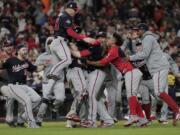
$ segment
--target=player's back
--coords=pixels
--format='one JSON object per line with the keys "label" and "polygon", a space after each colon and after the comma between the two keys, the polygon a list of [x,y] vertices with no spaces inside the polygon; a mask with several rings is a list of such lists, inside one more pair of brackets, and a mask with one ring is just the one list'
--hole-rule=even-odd
{"label": "player's back", "polygon": [[150,53],[146,60],[147,60],[147,65],[150,72],[153,73],[157,72],[163,69],[169,69],[169,64],[166,58],[163,54],[162,49],[161,51],[160,46],[155,36],[152,32],[147,31],[143,36],[142,44],[144,45],[148,43],[148,45],[152,45],[151,48]]}
{"label": "player's back", "polygon": [[65,12],[63,12],[61,13],[60,14],[57,18],[55,24],[55,36],[59,36],[64,38],[67,39],[70,37],[68,35],[66,29],[72,26],[73,22],[73,18]]}

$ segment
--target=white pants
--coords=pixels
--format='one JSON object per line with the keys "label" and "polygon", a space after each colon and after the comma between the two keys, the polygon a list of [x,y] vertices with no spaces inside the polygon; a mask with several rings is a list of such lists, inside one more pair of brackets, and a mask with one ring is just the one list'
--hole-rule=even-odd
{"label": "white pants", "polygon": [[89,73],[87,79],[87,88],[89,95],[89,110],[88,119],[94,122],[94,123],[96,122],[97,110],[97,101],[96,97],[104,81],[105,77],[105,73],[103,71],[96,69],[98,70],[95,70]]}
{"label": "white pants", "polygon": [[50,49],[53,59],[53,66],[51,70],[50,69],[50,74],[53,75],[57,76],[59,75],[59,71],[60,72],[66,67],[68,67],[69,63],[70,65],[72,61],[71,58],[71,54],[66,41],[64,41],[64,38],[58,37],[54,39],[51,44]]}
{"label": "white pants", "polygon": [[157,96],[161,95],[159,94],[166,91],[167,88],[168,90],[168,74],[169,70],[167,69],[168,70],[164,69],[166,70],[162,70],[158,72],[153,74],[153,78],[154,88],[154,92],[156,96]]}
{"label": "white pants", "polygon": [[74,99],[72,103],[71,108],[68,114],[68,115],[71,114],[75,113],[77,112],[76,108],[77,109],[78,104],[80,104],[80,98],[82,97],[80,97],[83,91],[87,90],[86,82],[84,74],[82,69],[78,67],[73,67],[75,68],[69,68],[66,75],[67,76],[67,80],[70,85],[71,87],[72,85],[71,92],[73,95]]}
{"label": "white pants", "polygon": [[[51,82],[45,83],[43,83],[42,85],[43,93],[43,97],[46,99],[50,99],[48,100],[53,99],[54,99],[60,102],[63,102],[65,98],[65,93],[64,82],[63,82],[60,80],[56,81],[53,83],[53,85],[51,89],[47,88],[49,87],[49,83]],[[53,79],[52,81],[54,81]]]}
{"label": "white pants", "polygon": [[32,108],[34,108],[38,106],[41,99],[39,95],[31,88],[26,85],[16,85],[10,84],[7,86],[3,86],[1,87],[1,91],[3,95],[9,98],[13,98],[15,99],[24,106],[24,108],[27,118],[28,121],[35,121],[32,111]]}
{"label": "white pants", "polygon": [[146,104],[150,103],[150,95],[154,95],[154,89],[153,80],[151,79],[149,80],[142,80],[140,84],[140,86],[138,92],[141,96],[142,100],[142,104]]}
{"label": "white pants", "polygon": [[125,83],[127,95],[128,98],[132,96],[136,96],[138,91],[140,82],[141,80],[142,74],[140,70],[138,69],[133,69],[133,70],[126,73],[125,76]]}

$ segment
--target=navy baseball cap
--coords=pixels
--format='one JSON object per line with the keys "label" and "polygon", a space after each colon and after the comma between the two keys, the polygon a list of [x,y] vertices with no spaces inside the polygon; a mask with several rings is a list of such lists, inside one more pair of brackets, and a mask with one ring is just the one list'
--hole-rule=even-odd
{"label": "navy baseball cap", "polygon": [[27,46],[23,44],[19,44],[18,46],[17,44],[16,51],[17,52],[22,48],[27,48]]}
{"label": "navy baseball cap", "polygon": [[137,24],[136,28],[140,29],[141,30],[148,31],[149,28],[148,27],[145,23],[140,23],[138,24]]}
{"label": "navy baseball cap", "polygon": [[77,3],[73,1],[69,1],[71,2],[68,2],[66,7],[69,8],[74,9],[76,11],[78,8]]}
{"label": "navy baseball cap", "polygon": [[13,46],[12,42],[9,40],[5,40],[3,43],[3,47],[8,47]]}

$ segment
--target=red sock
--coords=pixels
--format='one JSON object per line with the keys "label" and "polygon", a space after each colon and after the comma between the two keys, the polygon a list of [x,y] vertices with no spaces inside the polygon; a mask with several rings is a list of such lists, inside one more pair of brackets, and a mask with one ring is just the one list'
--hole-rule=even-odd
{"label": "red sock", "polygon": [[151,103],[147,104],[143,104],[142,107],[145,113],[147,119],[150,120],[151,110]]}
{"label": "red sock", "polygon": [[139,117],[144,118],[145,117],[142,110],[141,104],[137,101],[137,105],[136,110],[138,114]]}
{"label": "red sock", "polygon": [[137,115],[136,108],[137,104],[138,100],[137,102],[137,97],[135,96],[131,96],[130,98],[129,96],[128,102],[130,111],[130,115]]}
{"label": "red sock", "polygon": [[175,101],[166,93],[164,92],[162,92],[159,96],[162,100],[166,102],[168,106],[172,109],[173,112],[178,113],[179,112],[179,108]]}

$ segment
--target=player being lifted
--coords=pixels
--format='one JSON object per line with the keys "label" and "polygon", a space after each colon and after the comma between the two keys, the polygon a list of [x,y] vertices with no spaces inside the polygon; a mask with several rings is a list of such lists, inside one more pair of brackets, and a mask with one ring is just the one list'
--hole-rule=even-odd
{"label": "player being lifted", "polygon": [[[88,38],[83,34],[77,34],[73,29],[73,21],[74,17],[78,10],[78,6],[76,2],[71,1],[69,2],[68,2],[64,10],[64,11],[61,12],[57,18],[55,24],[55,33],[54,38],[51,44],[49,49],[51,53],[52,59],[52,66],[47,76],[47,82],[46,87],[42,90],[47,92],[45,93],[47,94],[43,95],[43,100],[41,106],[40,105],[41,112],[45,112],[47,106],[51,99],[53,88],[57,80],[61,80],[62,81],[58,83],[60,91],[61,91],[63,95],[64,90],[65,92],[64,83],[64,78],[63,80],[64,72],[64,68],[68,67],[68,65],[72,63],[71,54],[68,45],[69,40],[74,39],[79,40],[83,40],[86,42],[91,42],[90,38]],[[60,104],[63,102],[64,98],[62,98],[62,99],[54,101],[54,103],[55,105]]]}

